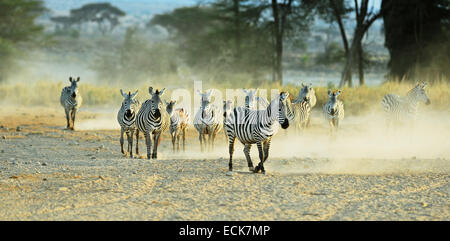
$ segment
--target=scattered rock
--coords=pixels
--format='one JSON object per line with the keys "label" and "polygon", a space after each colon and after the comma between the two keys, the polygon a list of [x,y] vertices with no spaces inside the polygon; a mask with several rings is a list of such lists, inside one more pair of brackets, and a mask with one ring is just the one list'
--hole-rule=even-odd
{"label": "scattered rock", "polygon": [[44,178],[41,180],[46,181],[47,181],[47,178]]}
{"label": "scattered rock", "polygon": [[102,180],[106,180],[105,179],[104,177],[100,175],[98,178]]}
{"label": "scattered rock", "polygon": [[104,149],[105,147],[106,146],[102,145],[97,148],[99,149]]}
{"label": "scattered rock", "polygon": [[17,132],[19,132],[23,129],[19,126],[17,126],[16,129]]}
{"label": "scattered rock", "polygon": [[18,179],[19,177],[14,175],[9,178],[13,179]]}
{"label": "scattered rock", "polygon": [[96,157],[94,156],[92,156],[91,159],[96,159]]}
{"label": "scattered rock", "polygon": [[3,139],[5,140],[6,138],[7,137],[3,135],[2,138]]}
{"label": "scattered rock", "polygon": [[57,190],[62,191],[67,191],[70,190],[66,187],[61,187]]}
{"label": "scattered rock", "polygon": [[137,171],[133,171],[133,174],[137,174]]}
{"label": "scattered rock", "polygon": [[47,163],[44,162],[40,164],[43,166],[47,166]]}

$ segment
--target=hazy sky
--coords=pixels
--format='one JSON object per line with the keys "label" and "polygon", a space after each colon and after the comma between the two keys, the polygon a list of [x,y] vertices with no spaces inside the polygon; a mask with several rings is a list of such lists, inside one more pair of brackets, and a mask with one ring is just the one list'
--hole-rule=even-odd
{"label": "hazy sky", "polygon": [[[109,2],[123,10],[129,14],[152,14],[166,12],[178,7],[184,6],[195,5],[199,0],[45,0],[46,6],[54,12],[54,14],[68,14],[69,10],[74,8],[78,8],[85,4],[89,3],[98,2]],[[371,0],[369,3],[377,9],[380,7],[382,0]],[[349,2],[353,5],[353,1]]]}
{"label": "hazy sky", "polygon": [[123,10],[128,14],[152,14],[166,12],[178,7],[192,5],[196,4],[198,0],[45,0],[46,7],[52,10],[53,14],[58,15],[65,15],[69,13],[70,9],[78,8],[88,3],[103,2],[109,2],[113,5]]}

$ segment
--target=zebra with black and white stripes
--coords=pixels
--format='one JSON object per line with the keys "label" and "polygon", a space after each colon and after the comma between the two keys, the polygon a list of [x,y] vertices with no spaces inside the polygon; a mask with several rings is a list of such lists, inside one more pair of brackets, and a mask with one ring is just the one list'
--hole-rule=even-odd
{"label": "zebra with black and white stripes", "polygon": [[292,103],[292,107],[294,115],[293,119],[295,128],[297,132],[306,128],[308,124],[310,119],[311,110],[312,106],[307,96],[303,99],[297,100],[293,102]]}
{"label": "zebra with black and white stripes", "polygon": [[295,115],[294,119],[295,125],[297,131],[304,129],[310,125],[311,117],[310,113],[312,109],[316,104],[317,101],[315,93],[311,83],[307,85],[302,83],[297,99],[292,102],[293,106],[293,111]]}
{"label": "zebra with black and white stripes", "polygon": [[257,96],[256,94],[258,90],[259,89],[253,90],[249,90],[243,89],[244,93],[246,94],[245,99],[245,107],[249,109],[256,110],[261,109],[265,109],[269,105],[268,101],[264,98]]}
{"label": "zebra with black and white stripes", "polygon": [[[199,137],[201,152],[203,152],[206,144],[209,150],[214,148],[214,141],[217,134],[222,128],[221,122],[222,122],[219,109],[213,104],[211,104],[211,98],[212,90],[208,91],[210,92],[204,93],[198,92],[201,96],[201,107],[197,112],[194,118],[194,126],[199,133]],[[208,135],[208,142],[206,142],[206,135]]]}
{"label": "zebra with black and white stripes", "polygon": [[344,106],[342,102],[336,98],[343,92],[341,90],[335,91],[328,90],[329,100],[323,107],[323,112],[325,119],[329,122],[331,134],[338,130],[339,126],[341,122],[344,118]]}
{"label": "zebra with black and white stripes", "polygon": [[[169,127],[170,123],[170,119],[167,111],[163,109],[161,97],[164,93],[165,89],[164,87],[160,92],[159,90],[153,91],[153,87],[149,87],[149,92],[151,96],[151,99],[146,100],[142,105],[138,113],[136,121],[137,126],[139,131],[144,133],[147,149],[147,158],[157,159],[157,149],[160,142],[161,134]],[[152,144],[153,140],[153,153],[151,150]]]}
{"label": "zebra with black and white stripes", "polygon": [[244,152],[247,158],[249,170],[255,173],[261,172],[265,174],[264,163],[268,157],[271,140],[272,136],[278,132],[278,123],[280,123],[282,128],[285,129],[289,127],[289,121],[286,116],[289,108],[288,98],[289,93],[285,92],[281,92],[278,98],[273,99],[265,110],[253,110],[243,107],[237,107],[233,109],[233,112],[226,116],[225,125],[225,129],[228,137],[230,161],[229,162],[229,170],[228,175],[232,175],[232,162],[234,150],[234,145],[236,138],[247,147],[250,144],[257,144],[259,153],[260,162],[254,169],[250,156],[250,148],[244,148]]}
{"label": "zebra with black and white stripes", "polygon": [[174,107],[176,103],[176,101],[169,101],[171,102],[166,102],[166,110],[170,117],[170,126],[169,128],[172,140],[173,151],[175,152],[175,141],[177,145],[177,151],[181,150],[180,149],[180,137],[182,137],[183,145],[183,151],[185,151],[185,134],[190,120],[190,116],[188,112],[185,108],[180,108],[174,109]]}
{"label": "zebra with black and white stripes", "polygon": [[415,87],[413,88],[403,97],[397,96],[399,95],[389,94],[385,95],[382,100],[382,106],[386,116],[387,125],[388,127],[393,123],[395,124],[402,121],[410,121],[414,122],[416,118],[419,101],[429,105],[431,102],[429,98],[426,93],[425,89],[427,84],[425,81],[421,83],[417,83]]}
{"label": "zebra with black and white stripes", "polygon": [[[71,84],[70,86],[67,86],[63,88],[61,93],[60,100],[60,104],[64,107],[67,123],[67,129],[69,129],[74,130],[76,114],[82,103],[82,98],[78,90],[78,82],[80,81],[80,77],[79,76],[76,80],[71,77],[70,76],[69,80]],[[72,120],[72,125],[70,125],[70,120]]]}
{"label": "zebra with black and white stripes", "polygon": [[133,94],[130,91],[128,94],[124,93],[121,88],[120,93],[124,98],[121,107],[118,112],[117,117],[118,122],[121,128],[120,140],[121,150],[122,154],[126,154],[123,147],[124,141],[124,133],[126,133],[128,142],[128,146],[127,150],[131,158],[133,158],[133,150],[132,152],[134,131],[136,130],[136,154],[139,155],[139,131],[136,127],[136,120],[138,109],[139,111],[140,103],[136,98],[138,91],[137,89]]}

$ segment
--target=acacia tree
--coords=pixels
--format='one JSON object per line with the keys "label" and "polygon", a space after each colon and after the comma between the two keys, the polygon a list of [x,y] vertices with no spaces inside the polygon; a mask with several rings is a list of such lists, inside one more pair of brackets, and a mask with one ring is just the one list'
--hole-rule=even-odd
{"label": "acacia tree", "polygon": [[293,0],[285,0],[279,1],[275,0],[271,0],[271,6],[273,21],[272,23],[273,27],[272,33],[273,37],[272,38],[274,46],[274,61],[273,59],[274,77],[273,82],[277,82],[281,84],[283,80],[283,68],[282,64],[283,60],[284,41],[288,38],[295,38],[302,33],[307,32],[309,23],[312,21],[313,17],[311,13],[314,6],[310,1],[300,0],[295,1]]}
{"label": "acacia tree", "polygon": [[388,64],[391,79],[406,80],[421,78],[440,76],[448,76],[450,72],[449,64],[450,60],[450,43],[449,39],[450,27],[450,2],[446,0],[423,1],[419,0],[383,0],[382,3],[385,37],[385,45],[389,51],[390,55],[390,60]]}
{"label": "acacia tree", "polygon": [[[356,26],[354,30],[353,36],[351,44],[349,48],[347,46],[346,61],[342,74],[341,79],[339,86],[341,87],[348,83],[349,86],[352,87],[352,83],[351,78],[352,70],[356,57],[358,61],[358,65],[360,85],[365,85],[364,78],[363,62],[362,45],[362,40],[364,36],[372,24],[376,20],[382,16],[381,10],[375,11],[372,7],[369,11],[369,0],[354,0],[355,7],[354,12],[355,12]],[[333,7],[337,5],[332,5]]]}

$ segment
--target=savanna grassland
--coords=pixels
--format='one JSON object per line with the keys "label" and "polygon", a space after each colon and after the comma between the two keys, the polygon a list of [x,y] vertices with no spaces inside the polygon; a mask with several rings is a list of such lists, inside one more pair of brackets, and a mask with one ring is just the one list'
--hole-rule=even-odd
{"label": "savanna grassland", "polygon": [[[117,87],[81,83],[79,89],[85,101],[77,116],[76,131],[65,130],[64,110],[57,104],[62,83],[39,82],[34,85],[7,84],[0,85],[1,111],[0,122],[0,219],[5,220],[450,220],[450,211],[448,202],[450,188],[449,141],[449,87],[446,81],[430,84],[427,89],[432,105],[422,105],[416,130],[400,130],[396,133],[386,133],[379,111],[379,102],[385,93],[405,94],[412,85],[391,83],[373,87],[344,88],[342,98],[347,112],[339,136],[333,140],[328,137],[328,126],[322,118],[320,110],[326,99],[326,87],[316,87],[317,105],[313,111],[311,128],[297,136],[281,130],[273,139],[269,158],[266,165],[267,175],[248,173],[242,144],[236,144],[234,167],[237,172],[232,176],[225,176],[229,162],[224,133],[219,133],[215,149],[206,153],[200,153],[197,133],[193,127],[189,128],[186,152],[173,153],[168,133],[164,134],[159,151],[158,160],[145,160],[144,137],[140,138],[140,155],[132,159],[120,154],[119,131],[115,115],[120,106],[121,97]],[[143,85],[140,89],[140,101],[148,98],[147,86]],[[296,97],[298,91],[292,85],[282,88]],[[258,163],[257,151],[254,147],[251,153],[254,163]],[[170,90],[164,99],[170,98]]]}

